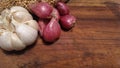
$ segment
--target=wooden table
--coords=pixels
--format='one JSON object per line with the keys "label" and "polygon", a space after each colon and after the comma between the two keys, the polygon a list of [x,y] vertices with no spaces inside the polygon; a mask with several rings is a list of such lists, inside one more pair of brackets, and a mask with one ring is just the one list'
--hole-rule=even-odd
{"label": "wooden table", "polygon": [[0,68],[120,68],[120,4],[119,6],[120,1],[118,0],[94,0],[90,1],[86,0],[71,0],[68,4],[70,8],[72,14],[77,17],[77,22],[75,26],[72,30],[65,32],[66,31],[62,31],[62,34],[59,40],[54,43],[50,45],[48,45],[42,42],[42,41],[39,36],[37,42],[33,45],[28,47],[24,50],[17,52],[7,52],[0,49]]}

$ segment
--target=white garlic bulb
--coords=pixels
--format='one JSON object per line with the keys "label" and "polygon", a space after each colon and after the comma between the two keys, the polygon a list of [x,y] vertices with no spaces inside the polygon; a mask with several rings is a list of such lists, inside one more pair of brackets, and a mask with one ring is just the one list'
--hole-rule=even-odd
{"label": "white garlic bulb", "polygon": [[1,12],[0,19],[0,47],[5,50],[9,51],[14,50],[21,50],[25,48],[25,47],[34,43],[37,37],[38,33],[38,25],[36,21],[34,20],[33,19],[29,12],[24,8],[19,6],[15,6],[9,9],[6,9]]}

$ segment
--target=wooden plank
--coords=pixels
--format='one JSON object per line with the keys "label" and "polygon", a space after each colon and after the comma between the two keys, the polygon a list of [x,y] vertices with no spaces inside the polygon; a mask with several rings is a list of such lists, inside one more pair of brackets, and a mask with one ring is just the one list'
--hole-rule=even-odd
{"label": "wooden plank", "polygon": [[[26,48],[25,50],[17,52],[7,52],[0,49],[0,68],[120,68],[120,23],[120,17],[119,4],[111,2],[103,3],[110,0],[94,0],[90,1],[86,0],[71,0],[68,4],[70,8],[71,12],[71,14],[75,15],[77,18],[77,22],[74,28],[68,32],[62,31],[62,34],[59,40],[54,43],[50,45],[48,45],[42,42],[42,40],[38,36],[37,42],[33,45]],[[119,2],[119,0],[115,0],[113,1]]]}

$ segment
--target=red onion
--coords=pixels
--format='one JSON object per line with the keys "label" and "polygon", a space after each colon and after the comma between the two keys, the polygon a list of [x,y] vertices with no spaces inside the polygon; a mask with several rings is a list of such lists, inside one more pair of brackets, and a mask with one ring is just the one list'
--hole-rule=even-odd
{"label": "red onion", "polygon": [[54,8],[50,16],[52,17],[50,21],[47,20],[49,19],[45,19],[39,20],[38,24],[39,22],[39,29],[41,37],[45,40],[43,41],[49,42],[53,42],[57,40],[60,36],[61,32],[60,24],[58,22],[60,18],[59,11],[58,13],[57,9]]}
{"label": "red onion", "polygon": [[45,18],[49,17],[52,12],[53,9],[52,6],[51,7],[48,3],[42,2],[38,3],[37,3],[29,5],[30,10],[36,15],[40,18]]}
{"label": "red onion", "polygon": [[[29,6],[31,11],[37,16],[39,17],[39,22],[38,20],[39,26],[39,30],[41,37],[45,40],[43,41],[51,43],[54,42],[59,38],[61,33],[61,29],[60,24],[64,28],[68,30],[69,29],[73,27],[75,22],[76,22],[76,18],[73,16],[68,14],[70,13],[68,6],[64,3],[60,2],[64,0],[55,0],[57,1],[56,8],[53,7],[48,4],[49,3],[44,2],[36,3]],[[57,23],[59,22],[60,19],[60,23],[61,24]],[[61,14],[61,18],[60,16]]]}
{"label": "red onion", "polygon": [[[43,36],[43,31],[46,26],[49,22],[51,20],[45,19],[39,19],[38,24],[39,22],[39,27],[40,35]],[[54,8],[51,14],[52,17],[58,21],[59,21],[60,17],[59,12],[58,13],[57,9]]]}
{"label": "red onion", "polygon": [[56,5],[56,7],[58,10],[61,16],[62,15],[68,15],[69,14],[69,10],[68,6],[64,3],[62,2],[58,2]]}
{"label": "red onion", "polygon": [[46,42],[50,42],[50,43],[55,41],[59,38],[61,33],[61,29],[59,24],[57,20],[54,18],[53,17],[49,23],[48,23],[43,32],[43,38]]}
{"label": "red onion", "polygon": [[64,15],[66,16],[62,16],[60,20],[60,23],[63,28],[68,30],[69,29],[73,27],[76,21],[76,18],[74,16],[70,15]]}

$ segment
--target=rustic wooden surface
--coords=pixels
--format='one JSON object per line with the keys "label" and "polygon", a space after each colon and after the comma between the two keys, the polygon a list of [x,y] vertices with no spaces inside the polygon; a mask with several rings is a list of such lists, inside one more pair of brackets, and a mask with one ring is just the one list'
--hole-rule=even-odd
{"label": "rustic wooden surface", "polygon": [[42,41],[39,37],[35,44],[31,46],[26,48],[25,50],[17,52],[7,52],[0,49],[0,68],[120,68],[120,4],[119,6],[120,1],[118,0],[94,0],[90,1],[86,0],[71,0],[68,4],[70,8],[71,12],[71,14],[75,15],[77,18],[77,22],[75,26],[72,30],[65,32],[66,31],[62,31],[62,34],[59,40],[53,44],[49,45],[46,44],[42,42]]}

